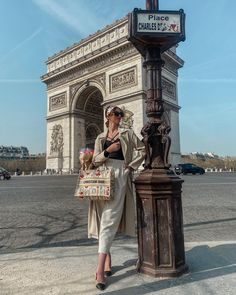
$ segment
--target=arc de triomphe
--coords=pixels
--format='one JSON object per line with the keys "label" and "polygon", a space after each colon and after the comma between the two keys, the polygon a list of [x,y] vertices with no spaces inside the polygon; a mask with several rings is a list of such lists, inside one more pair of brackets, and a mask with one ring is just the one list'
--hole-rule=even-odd
{"label": "arc de triomphe", "polygon": [[[93,147],[96,136],[104,130],[104,109],[107,105],[112,104],[123,106],[134,113],[134,124],[133,128],[138,136],[147,119],[145,113],[146,85],[145,72],[142,66],[142,57],[127,39],[128,33],[128,18],[126,17],[120,20],[73,45],[47,59],[47,74],[42,76],[42,81],[46,83],[48,100],[47,109],[47,169],[66,172],[79,170],[79,150],[84,147]],[[179,116],[178,93],[177,89],[178,69],[183,66],[183,60],[176,55],[175,48],[166,51],[163,57],[165,61],[162,84],[166,111],[165,116],[171,126],[171,136],[172,142],[170,154],[170,163],[175,164],[180,162]]]}

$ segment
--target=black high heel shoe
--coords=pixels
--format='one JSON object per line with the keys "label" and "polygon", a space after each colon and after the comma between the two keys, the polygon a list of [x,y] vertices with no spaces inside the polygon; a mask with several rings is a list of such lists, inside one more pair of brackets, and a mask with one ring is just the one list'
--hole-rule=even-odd
{"label": "black high heel shoe", "polygon": [[106,287],[106,283],[104,282],[98,282],[97,279],[97,272],[96,275],[96,279],[95,277],[96,281],[96,288],[100,290],[104,290]]}
{"label": "black high heel shoe", "polygon": [[104,274],[108,277],[112,276],[112,271],[110,270],[108,271],[104,271]]}

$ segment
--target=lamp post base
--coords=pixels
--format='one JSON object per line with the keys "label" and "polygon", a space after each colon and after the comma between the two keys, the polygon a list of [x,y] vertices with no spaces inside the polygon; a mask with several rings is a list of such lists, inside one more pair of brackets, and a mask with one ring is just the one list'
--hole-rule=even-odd
{"label": "lamp post base", "polygon": [[138,269],[137,267],[137,271],[140,273],[151,276],[157,278],[173,278],[178,277],[188,272],[188,267],[187,265],[183,265],[181,266],[177,269],[173,270],[167,270],[166,268],[160,269],[162,268],[154,269],[147,266],[141,265],[143,266]]}
{"label": "lamp post base", "polygon": [[141,173],[135,181],[137,196],[137,212],[138,226],[139,262],[137,268],[139,272],[155,277],[177,277],[188,271],[188,268],[185,262],[182,207],[181,192],[183,180],[178,177],[175,173],[167,169],[150,169]]}

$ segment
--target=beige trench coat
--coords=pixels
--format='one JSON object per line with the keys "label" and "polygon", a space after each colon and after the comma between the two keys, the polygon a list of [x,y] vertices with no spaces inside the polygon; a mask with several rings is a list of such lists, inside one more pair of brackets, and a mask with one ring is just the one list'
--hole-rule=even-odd
{"label": "beige trench coat", "polygon": [[[135,170],[140,166],[145,157],[145,148],[143,143],[141,142],[132,129],[123,129],[119,128],[119,136],[124,158],[125,165],[129,166]],[[127,235],[134,236],[135,234],[135,208],[133,188],[132,181],[132,176],[130,173],[128,180],[125,201],[122,217],[119,229],[119,231]],[[89,207],[88,220],[88,238],[98,238],[100,227],[100,221],[97,214],[96,210],[95,201],[90,201]],[[93,160],[93,164],[97,167],[103,164],[108,159],[104,155],[104,151],[103,147],[107,136],[107,130],[98,136],[95,142],[95,146]]]}

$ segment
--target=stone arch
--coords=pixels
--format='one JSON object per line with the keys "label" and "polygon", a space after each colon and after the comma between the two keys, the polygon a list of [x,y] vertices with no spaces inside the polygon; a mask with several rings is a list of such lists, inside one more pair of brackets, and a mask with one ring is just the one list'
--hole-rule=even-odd
{"label": "stone arch", "polygon": [[82,93],[83,95],[84,93],[85,92],[89,90],[87,89],[91,89],[91,87],[100,91],[102,95],[103,99],[105,96],[105,90],[103,86],[101,84],[94,80],[89,80],[87,81],[86,81],[79,87],[78,88],[73,96],[71,103],[70,110],[70,111],[74,111],[76,108],[77,102]]}
{"label": "stone arch", "polygon": [[103,94],[99,88],[90,83],[88,87],[84,85],[79,88],[74,98],[75,98],[72,105],[73,121],[71,132],[74,136],[74,139],[72,145],[72,154],[73,161],[72,166],[76,169],[78,168],[79,158],[79,153],[81,149],[86,147],[90,148],[94,148],[95,140],[98,134],[102,132],[104,124],[103,109],[102,105],[104,98]]}

